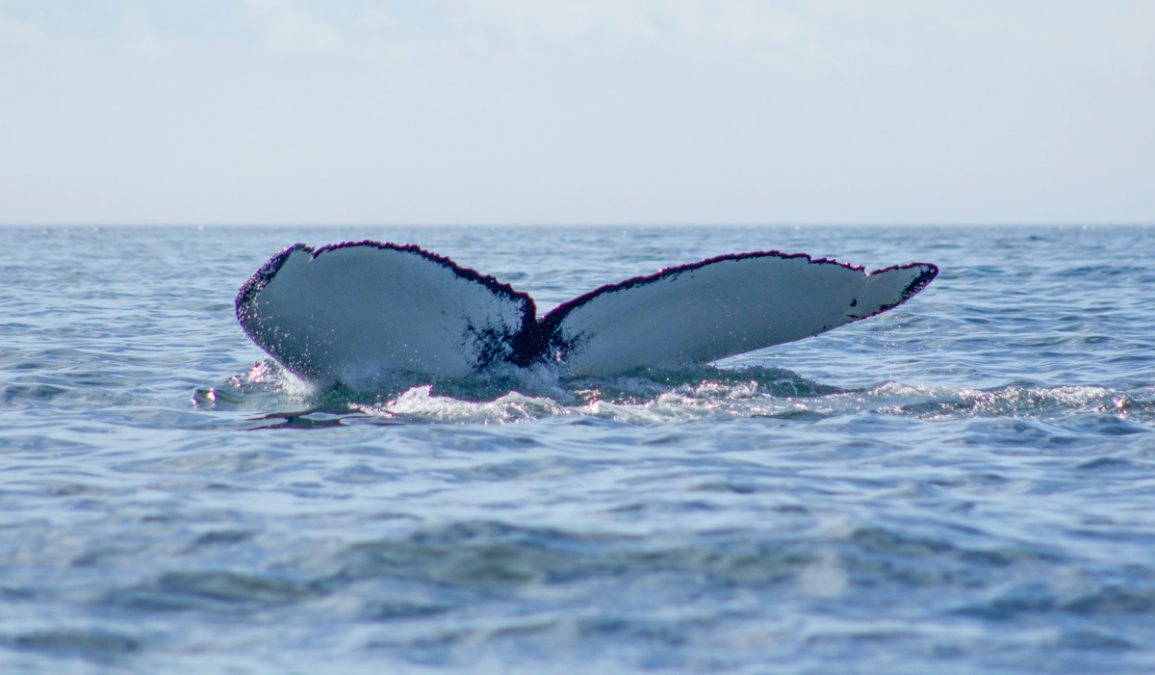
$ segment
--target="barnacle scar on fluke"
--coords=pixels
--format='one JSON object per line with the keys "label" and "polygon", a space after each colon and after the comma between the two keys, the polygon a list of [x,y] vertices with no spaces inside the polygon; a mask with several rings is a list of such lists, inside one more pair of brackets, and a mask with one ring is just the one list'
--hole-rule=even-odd
{"label": "barnacle scar on fluke", "polygon": [[936,265],[918,262],[871,271],[836,261],[774,251],[730,254],[670,268],[599,288],[556,307],[539,319],[532,297],[494,279],[415,246],[364,241],[313,248],[297,243],[274,256],[250,277],[236,296],[236,314],[246,334],[290,372],[321,385],[351,384],[393,374],[438,380],[462,378],[496,366],[532,367],[549,363],[568,376],[610,376],[646,366],[664,368],[698,364],[810,336],[890,310],[916,295],[938,275]]}

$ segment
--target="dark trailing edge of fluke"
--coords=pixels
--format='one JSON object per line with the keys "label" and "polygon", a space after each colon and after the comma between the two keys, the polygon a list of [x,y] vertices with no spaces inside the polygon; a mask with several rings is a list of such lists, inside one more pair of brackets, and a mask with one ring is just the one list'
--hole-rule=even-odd
{"label": "dark trailing edge of fluke", "polygon": [[[533,300],[528,294],[515,290],[508,284],[500,282],[490,275],[483,275],[471,268],[462,267],[451,259],[426,250],[414,244],[399,244],[364,240],[355,242],[344,242],[323,246],[315,249],[303,243],[297,243],[284,249],[269,260],[251,276],[241,287],[235,300],[236,312],[239,320],[254,296],[262,291],[275,276],[285,261],[293,252],[300,251],[307,253],[316,258],[326,253],[352,247],[369,247],[411,253],[446,268],[462,278],[479,283],[497,294],[502,294],[527,302],[535,312],[536,306]],[[531,313],[526,322],[527,326],[535,323],[535,315]]]}

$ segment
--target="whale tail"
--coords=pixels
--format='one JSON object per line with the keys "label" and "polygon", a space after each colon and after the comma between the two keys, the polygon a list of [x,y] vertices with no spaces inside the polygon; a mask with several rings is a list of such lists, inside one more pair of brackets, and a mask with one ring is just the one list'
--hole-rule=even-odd
{"label": "whale tail", "polygon": [[706,362],[813,335],[889,310],[915,295],[934,279],[938,271],[934,264],[914,263],[866,273],[862,268],[800,254],[760,252],[722,256],[605,286],[560,305],[538,321],[534,301],[525,293],[415,246],[364,241],[313,248],[297,243],[272,258],[241,287],[236,300],[236,314],[246,335],[292,373],[322,385],[344,384],[358,389],[358,384],[400,378],[414,381],[459,379],[501,363],[523,366],[549,361],[568,375],[611,375],[642,367],[672,367]]}
{"label": "whale tail", "polygon": [[642,366],[663,367],[707,362],[815,335],[845,324],[884,312],[908,300],[937,276],[937,267],[921,263],[888,268],[867,274],[862,269],[827,260],[815,260],[806,255],[760,252],[721,256],[603,287],[570,301],[551,311],[542,322],[557,351],[556,357],[574,375],[610,375]]}

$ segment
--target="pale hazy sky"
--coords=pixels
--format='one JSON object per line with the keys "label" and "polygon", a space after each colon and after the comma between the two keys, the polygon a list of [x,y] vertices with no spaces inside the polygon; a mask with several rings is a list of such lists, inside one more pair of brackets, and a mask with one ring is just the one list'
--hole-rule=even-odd
{"label": "pale hazy sky", "polygon": [[1155,223],[1155,0],[795,0],[189,0],[0,0],[0,223]]}

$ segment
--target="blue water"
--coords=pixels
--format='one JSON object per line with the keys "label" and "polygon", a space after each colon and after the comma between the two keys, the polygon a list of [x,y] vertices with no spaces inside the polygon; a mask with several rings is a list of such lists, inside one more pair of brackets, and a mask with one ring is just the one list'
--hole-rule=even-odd
{"label": "blue water", "polygon": [[[0,229],[0,635],[0,673],[633,672],[1155,672],[1155,228],[108,228]],[[937,262],[943,273],[925,292],[890,313],[810,339],[699,368],[570,383],[556,390],[509,392],[467,383],[455,390],[414,389],[397,396],[314,392],[280,372],[244,337],[233,316],[233,294],[250,273],[285,245],[367,238],[419,244],[532,293],[542,311],[601,284],[718,254],[763,249],[810,253],[874,267],[913,261]]]}

